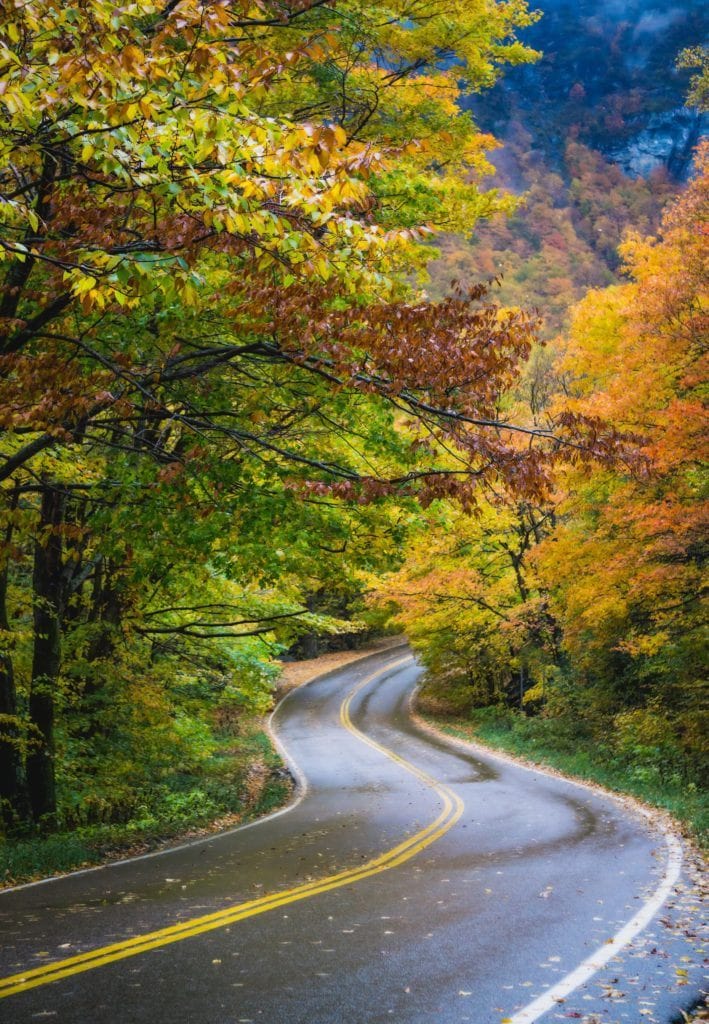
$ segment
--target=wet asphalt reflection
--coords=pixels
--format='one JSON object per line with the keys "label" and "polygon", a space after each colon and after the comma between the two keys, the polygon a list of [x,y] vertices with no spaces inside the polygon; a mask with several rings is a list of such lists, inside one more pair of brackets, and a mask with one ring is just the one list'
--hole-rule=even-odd
{"label": "wet asphalt reflection", "polygon": [[[383,673],[351,701],[352,726],[451,789],[466,805],[455,826],[400,866],[223,927],[0,1000],[0,1021],[18,1024],[42,1019],[70,1024],[181,1022],[192,1024],[372,1024],[376,1022],[500,1024],[554,984],[615,934],[656,887],[666,858],[662,836],[613,801],[559,779],[462,750],[417,728],[407,706],[420,670],[412,662]],[[180,849],[0,895],[3,976],[192,919],[363,865],[428,827],[441,812],[441,796],[431,785],[342,727],[341,702],[367,676],[403,656],[392,652],[362,661],[293,692],[277,712],[275,726],[281,740],[307,780],[307,792],[296,806],[253,827],[200,841]],[[669,926],[687,907],[671,907],[612,964],[541,1019],[668,1024],[699,990],[691,929]]]}

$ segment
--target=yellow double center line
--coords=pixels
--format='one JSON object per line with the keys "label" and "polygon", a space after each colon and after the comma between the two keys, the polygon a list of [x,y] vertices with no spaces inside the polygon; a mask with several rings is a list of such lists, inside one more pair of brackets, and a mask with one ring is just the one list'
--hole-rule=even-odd
{"label": "yellow double center line", "polygon": [[360,866],[283,891],[229,907],[219,911],[96,949],[0,979],[0,998],[12,995],[205,933],[328,891],[357,882],[403,864],[445,834],[461,816],[464,808],[462,800],[449,789],[409,762],[364,734],[351,722],[350,711],[352,701],[362,689],[381,676],[411,660],[405,657],[368,676],[355,687],[343,702],[340,709],[340,721],[345,728],[363,742],[382,753],[432,788],[442,798],[443,810],[431,824],[384,853]]}

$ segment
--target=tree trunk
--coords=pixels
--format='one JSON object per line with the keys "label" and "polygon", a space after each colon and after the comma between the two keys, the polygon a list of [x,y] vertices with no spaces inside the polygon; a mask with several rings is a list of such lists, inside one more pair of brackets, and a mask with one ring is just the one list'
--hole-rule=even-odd
{"label": "tree trunk", "polygon": [[57,489],[47,486],[43,492],[39,529],[35,544],[33,577],[34,605],[34,644],[29,705],[32,749],[27,759],[27,779],[31,806],[34,820],[50,827],[54,824],[56,816],[56,800],[54,750],[54,695],[61,662],[61,621],[63,610],[65,585],[62,562],[62,525],[67,497]]}
{"label": "tree trunk", "polygon": [[94,570],[91,604],[88,620],[92,627],[93,633],[86,652],[87,671],[84,679],[80,702],[75,712],[75,719],[72,732],[86,742],[99,735],[110,736],[112,725],[111,715],[106,713],[104,673],[100,663],[110,661],[114,658],[119,629],[124,609],[125,595],[122,591],[117,568],[102,558],[97,563]]}
{"label": "tree trunk", "polygon": [[[3,639],[0,648],[0,819],[7,830],[29,819],[30,813],[24,776],[20,740],[20,731],[17,716],[18,711],[13,662],[9,648]],[[8,582],[9,550],[12,542],[13,524],[10,516],[4,538],[4,564],[0,574],[0,631],[9,636],[9,623],[6,604]],[[18,490],[14,489],[9,512],[14,512],[18,502]]]}
{"label": "tree trunk", "polygon": [[123,601],[117,581],[118,569],[113,564],[102,559],[98,562],[94,574],[92,600],[89,621],[97,624],[97,630],[89,646],[87,657],[88,662],[108,659],[113,656],[116,644],[117,630],[120,624],[123,611]]}
{"label": "tree trunk", "polygon": [[[320,652],[319,645],[319,638],[318,633],[313,630],[301,636],[299,643],[301,654],[303,659],[307,660],[317,658]],[[307,610],[312,613],[317,612],[320,590],[314,594],[308,595],[305,601],[305,605]]]}

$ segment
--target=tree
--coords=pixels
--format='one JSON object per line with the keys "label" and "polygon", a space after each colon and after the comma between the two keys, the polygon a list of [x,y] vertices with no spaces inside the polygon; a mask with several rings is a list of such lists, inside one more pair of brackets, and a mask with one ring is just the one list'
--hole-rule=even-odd
{"label": "tree", "polygon": [[681,52],[677,61],[677,67],[681,69],[696,69],[696,73],[690,78],[690,87],[687,98],[688,105],[697,107],[701,111],[709,110],[709,49],[705,46],[687,47]]}
{"label": "tree", "polygon": [[[140,720],[169,722],[166,673],[178,658],[198,658],[201,673],[225,672],[233,651],[250,651],[251,637],[281,643],[325,620],[307,612],[304,591],[278,562],[280,547],[315,508],[307,533],[357,534],[343,504],[397,495],[425,500],[456,489],[470,501],[483,480],[504,479],[530,495],[545,485],[545,454],[511,442],[517,427],[500,420],[497,399],[528,352],[534,323],[521,312],[500,313],[475,286],[435,305],[420,299],[405,278],[424,263],[423,238],[506,206],[507,201],[478,187],[490,142],[454,104],[462,81],[472,90],[491,83],[500,63],[526,61],[533,55],[514,40],[514,30],[530,19],[522,2],[426,5],[418,9],[330,3],[249,5],[189,0],[159,4],[141,0],[118,8],[105,0],[75,4],[15,2],[6,8],[0,26],[0,131],[4,277],[0,289],[0,479],[4,496],[2,713],[6,819],[24,818],[28,790],[35,822],[56,819],[57,722],[62,745],[60,765],[80,742],[97,745],[124,721],[135,750]],[[268,672],[254,655],[245,674],[255,704]],[[141,697],[132,683],[143,671],[153,681]],[[549,434],[521,426],[525,440]]]}
{"label": "tree", "polygon": [[702,446],[706,423],[701,398],[706,365],[707,213],[707,149],[699,151],[697,175],[681,198],[666,211],[659,240],[630,236],[621,250],[631,282],[602,292],[593,292],[576,308],[569,346],[563,364],[571,383],[564,407],[601,416],[639,436],[645,470],[632,475],[606,471],[568,474],[561,526],[539,551],[539,571],[554,595],[553,606],[562,627],[573,674],[589,712],[617,718],[619,728],[630,714],[640,734],[649,722],[669,742],[694,758],[701,756],[703,646],[707,508]]}
{"label": "tree", "polygon": [[542,683],[555,654],[556,630],[548,609],[548,599],[528,558],[533,547],[548,535],[554,524],[554,509],[500,495],[471,515],[447,503],[438,503],[425,517],[410,541],[403,568],[381,581],[375,591],[377,602],[393,602],[397,622],[402,626],[428,672],[426,694],[447,710],[462,712],[503,702],[521,706],[526,691]]}
{"label": "tree", "polygon": [[[558,495],[552,491],[526,498],[510,487],[488,485],[474,509],[446,499],[437,501],[410,529],[402,566],[373,582],[373,601],[390,610],[411,641],[427,671],[424,697],[442,710],[463,712],[495,704],[525,705],[526,695],[544,687],[545,680],[559,657],[559,629],[550,609],[548,585],[541,579],[533,560],[537,546],[555,530]],[[551,406],[563,383],[558,374],[553,349],[537,345],[515,385],[501,396],[501,403],[510,418],[541,430],[554,430]]]}

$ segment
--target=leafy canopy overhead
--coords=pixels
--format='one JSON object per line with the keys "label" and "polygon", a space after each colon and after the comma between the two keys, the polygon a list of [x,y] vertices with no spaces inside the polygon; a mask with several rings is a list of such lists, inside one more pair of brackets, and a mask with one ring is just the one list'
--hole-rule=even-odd
{"label": "leafy canopy overhead", "polygon": [[[462,446],[473,474],[510,470],[522,486],[537,486],[540,464],[485,428],[498,425],[497,397],[528,350],[532,324],[524,315],[475,308],[484,293],[474,287],[437,306],[411,299],[407,278],[430,252],[420,241],[437,228],[463,226],[509,202],[479,188],[489,140],[455,104],[460,91],[489,85],[503,62],[519,63],[535,56],[514,39],[515,29],[533,20],[523,2],[429,3],[381,6],[362,3],[261,4],[198,2],[115,4],[92,0],[79,5],[14,3],[0,26],[3,106],[9,116],[0,138],[5,285],[0,305],[1,358],[28,400],[18,401],[11,385],[5,426],[41,435],[9,454],[0,474],[5,479],[58,441],[76,441],[76,422],[105,423],[106,413],[180,423],[196,436],[214,431],[215,420],[191,394],[193,419],[186,419],[184,382],[234,370],[241,381],[243,362],[297,365],[328,384],[395,398],[406,416],[428,417],[430,435]],[[361,470],[265,441],[260,431],[227,435],[222,421],[218,433],[296,463],[355,480]],[[156,445],[161,460],[172,461],[164,444]]]}
{"label": "leafy canopy overhead", "polygon": [[480,187],[492,143],[456,105],[460,91],[489,85],[503,64],[533,57],[513,36],[531,18],[522,2],[437,0],[381,5],[369,2],[255,3],[186,0],[64,3],[10,1],[0,15],[0,470],[3,542],[0,570],[0,702],[9,727],[0,739],[0,801],[10,820],[52,820],[63,805],[67,774],[88,787],[102,749],[124,750],[137,786],[176,755],[163,735],[175,737],[170,709],[205,720],[207,697],[261,708],[272,677],[268,657],[303,633],[351,628],[341,621],[362,593],[361,574],[396,558],[406,512],[378,500],[396,492],[404,502],[456,491],[471,502],[480,483],[502,477],[521,491],[537,492],[547,484],[544,458],[524,424],[505,425],[499,399],[529,351],[534,323],[520,311],[500,312],[473,282],[437,305],[414,290],[433,232],[463,227],[510,202]]}
{"label": "leafy canopy overhead", "polygon": [[250,259],[260,272],[271,267],[283,278],[297,272],[322,279],[338,274],[342,285],[356,283],[399,262],[398,196],[395,168],[408,168],[407,220],[414,226],[416,206],[434,223],[494,207],[495,196],[483,199],[464,173],[484,169],[481,140],[468,116],[455,116],[459,78],[476,88],[493,80],[498,62],[529,60],[530,52],[504,39],[514,26],[530,21],[523,4],[459,3],[378,6],[358,3],[259,4],[186,0],[176,3],[18,3],[7,4],[0,34],[3,106],[9,119],[0,137],[5,260],[40,260],[53,270],[52,287],[80,299],[85,311],[114,302],[130,308],[157,287],[193,302],[198,282],[193,265],[203,251]]}

